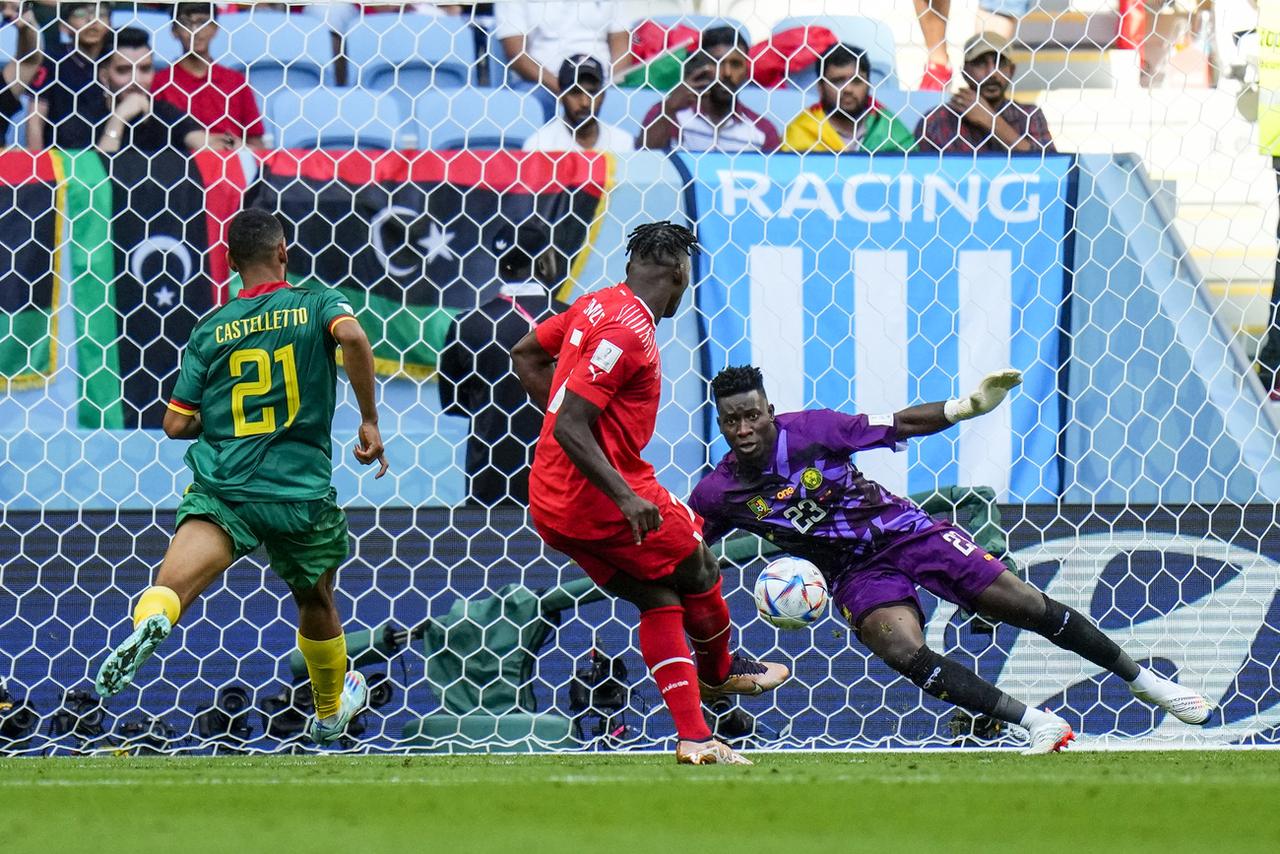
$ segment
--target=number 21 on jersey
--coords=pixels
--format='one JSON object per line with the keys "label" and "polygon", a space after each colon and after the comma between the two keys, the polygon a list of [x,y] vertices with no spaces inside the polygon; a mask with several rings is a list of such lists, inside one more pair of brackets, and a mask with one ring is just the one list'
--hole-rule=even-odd
{"label": "number 21 on jersey", "polygon": [[231,405],[234,429],[236,438],[269,434],[277,429],[276,406],[260,406],[255,418],[245,411],[250,399],[269,394],[273,387],[273,361],[280,364],[286,395],[287,415],[283,426],[287,428],[294,422],[300,406],[300,398],[293,344],[289,344],[270,353],[266,350],[257,348],[237,349],[230,354],[229,372],[233,378],[252,376],[235,384],[231,391]]}

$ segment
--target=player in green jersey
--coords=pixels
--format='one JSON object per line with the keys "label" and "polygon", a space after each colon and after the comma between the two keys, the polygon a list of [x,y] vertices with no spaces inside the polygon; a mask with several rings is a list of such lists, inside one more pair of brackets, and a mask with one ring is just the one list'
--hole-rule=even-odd
{"label": "player in green jersey", "polygon": [[345,367],[362,416],[354,454],[361,464],[381,463],[377,478],[388,471],[378,424],[372,351],[366,335],[339,292],[322,287],[291,287],[285,282],[286,248],[282,226],[271,213],[249,208],[232,219],[227,238],[230,267],[240,274],[244,286],[237,298],[205,317],[192,332],[162,427],[171,439],[196,439],[184,458],[194,477],[177,510],[176,531],[152,586],[141,595],[133,611],[134,631],[102,664],[94,686],[101,697],[113,696],[127,686],[191,603],[236,560],[264,544],[272,569],[287,583],[299,608],[298,645],[308,665],[316,713],[308,732],[317,743],[335,742],[364,703],[368,692],[360,672],[347,672],[346,642],[333,598],[334,574],[349,552],[347,523],[332,486],[331,427],[335,408],[336,348],[342,346]]}

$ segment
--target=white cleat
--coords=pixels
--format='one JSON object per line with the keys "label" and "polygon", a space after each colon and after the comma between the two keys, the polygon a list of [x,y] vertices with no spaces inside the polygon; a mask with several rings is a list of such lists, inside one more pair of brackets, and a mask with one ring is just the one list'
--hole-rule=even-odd
{"label": "white cleat", "polygon": [[344,686],[340,701],[339,712],[322,720],[313,717],[308,728],[308,734],[312,741],[321,746],[332,744],[345,734],[347,727],[355,716],[364,709],[368,698],[368,690],[365,678],[359,671],[348,671],[344,679]]}
{"label": "white cleat", "polygon": [[1047,716],[1037,723],[1028,728],[1029,745],[1022,751],[1022,755],[1042,755],[1062,751],[1076,736],[1069,723],[1045,709]]}
{"label": "white cleat", "polygon": [[682,740],[677,744],[676,757],[678,764],[699,765],[719,764],[724,765],[754,765],[751,761],[720,741],[713,739],[706,742],[698,742]]}
{"label": "white cleat", "polygon": [[1130,683],[1130,690],[1136,698],[1164,709],[1183,723],[1194,725],[1204,725],[1212,713],[1213,707],[1209,701],[1192,689],[1182,686],[1172,680],[1161,678],[1146,689],[1139,689]]}

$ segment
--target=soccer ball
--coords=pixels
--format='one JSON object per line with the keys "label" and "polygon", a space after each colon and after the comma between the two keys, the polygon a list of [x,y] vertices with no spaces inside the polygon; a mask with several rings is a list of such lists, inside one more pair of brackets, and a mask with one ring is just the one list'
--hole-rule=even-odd
{"label": "soccer ball", "polygon": [[774,626],[785,629],[803,628],[816,622],[825,611],[829,596],[828,588],[824,578],[816,566],[807,560],[791,557],[783,557],[768,564],[758,577],[753,591],[760,616]]}

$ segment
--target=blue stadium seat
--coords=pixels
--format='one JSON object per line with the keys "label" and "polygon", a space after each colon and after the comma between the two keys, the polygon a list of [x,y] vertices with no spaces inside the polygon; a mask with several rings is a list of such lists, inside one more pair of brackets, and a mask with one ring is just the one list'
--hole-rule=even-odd
{"label": "blue stadium seat", "polygon": [[739,97],[743,104],[771,121],[775,126],[780,136],[784,134],[786,126],[804,109],[816,101],[817,97],[815,92],[803,91],[791,88],[766,89],[749,84],[740,92]]}
{"label": "blue stadium seat", "polygon": [[143,10],[116,10],[111,13],[111,25],[116,31],[125,27],[133,27],[141,29],[149,33],[157,65],[169,65],[181,58],[183,51],[181,44],[172,33],[173,17],[171,13]]}
{"label": "blue stadium seat", "polygon": [[913,132],[923,116],[950,99],[952,93],[931,91],[905,91],[883,88],[877,89],[876,98]]}
{"label": "blue stadium seat", "polygon": [[678,24],[682,24],[701,31],[716,27],[730,26],[741,33],[748,43],[752,42],[748,27],[741,21],[730,17],[699,14],[665,14],[640,19],[632,23],[632,30],[645,20],[651,20],[664,27],[670,28]]}
{"label": "blue stadium seat", "polygon": [[259,96],[265,97],[282,88],[303,89],[319,86],[325,81],[332,59],[332,38],[323,21],[313,16],[294,15],[264,9],[224,15],[219,18],[220,30],[210,48],[216,61],[246,72],[251,86]]}
{"label": "blue stadium seat", "polygon": [[518,148],[545,120],[542,109],[535,99],[527,94],[501,88],[489,89],[466,88],[444,89],[435,88],[420,92],[413,101],[413,115],[418,126],[420,147],[437,149],[480,148]]}
{"label": "blue stadium seat", "polygon": [[344,52],[351,65],[349,77],[355,84],[366,89],[398,92],[403,103],[409,104],[414,96],[431,88],[467,86],[471,80],[471,71],[476,60],[475,35],[466,18],[424,15],[412,13],[396,14],[385,13],[367,16],[349,29],[344,38]]}
{"label": "blue stadium seat", "polygon": [[409,148],[417,146],[417,127],[401,110],[396,100],[387,94],[348,89],[317,87],[305,90],[279,90],[266,98],[265,120],[277,146],[284,148],[357,148],[378,149]]}
{"label": "blue stadium seat", "polygon": [[664,94],[650,89],[628,89],[610,88],[607,92],[600,113],[600,118],[607,123],[621,127],[633,134],[638,134],[642,127],[643,118],[652,106],[663,99]]}
{"label": "blue stadium seat", "polygon": [[[890,25],[878,20],[864,17],[835,15],[831,16],[808,16],[783,18],[773,26],[773,33],[804,26],[821,26],[831,30],[842,41],[856,46],[865,51],[871,63],[873,82],[879,86],[897,87],[896,58],[896,45]],[[816,69],[796,78],[793,83],[802,89],[816,81]]]}

